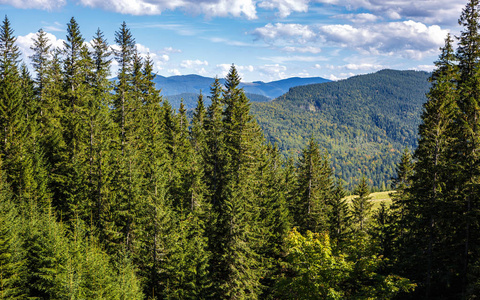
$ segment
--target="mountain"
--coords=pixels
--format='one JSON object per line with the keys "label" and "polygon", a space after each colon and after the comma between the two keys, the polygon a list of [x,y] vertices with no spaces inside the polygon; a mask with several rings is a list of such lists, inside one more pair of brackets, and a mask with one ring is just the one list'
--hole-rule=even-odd
{"label": "mountain", "polygon": [[[169,99],[174,107],[173,103],[179,103],[179,99],[183,98],[187,107],[192,108],[196,105],[196,99],[192,102],[192,95],[198,95],[201,90],[203,94],[208,95],[210,91],[210,86],[213,82],[214,78],[205,77],[197,75],[186,75],[166,77],[157,75],[155,81],[157,88],[161,89],[161,94]],[[295,77],[277,81],[267,82],[258,81],[249,83],[241,83],[239,87],[243,87],[246,93],[249,94],[252,101],[267,101],[280,96],[288,91],[292,87],[316,83],[330,82],[329,80],[320,77],[304,78]],[[220,81],[224,84],[224,78]]]}
{"label": "mountain", "polygon": [[[182,94],[167,96],[166,97],[172,106],[172,107],[177,108],[180,106],[180,102],[183,100],[185,106],[188,111],[196,107],[199,94],[195,93],[182,93]],[[270,98],[257,94],[245,93],[251,102],[266,102],[271,100]],[[210,93],[206,93],[204,99],[205,105],[209,106],[211,102],[208,97]],[[202,92],[203,94],[203,89]]]}
{"label": "mountain", "polygon": [[356,76],[340,81],[294,87],[285,94],[270,102],[252,104],[252,109],[268,140],[277,144],[284,153],[299,152],[306,144],[312,135],[331,156],[335,173],[346,182],[350,190],[363,175],[371,180],[370,184],[378,188],[387,187],[391,177],[395,175],[395,167],[405,146],[411,149],[416,148],[417,131],[423,104],[430,86],[428,79],[430,74],[426,72],[383,70],[376,73]]}

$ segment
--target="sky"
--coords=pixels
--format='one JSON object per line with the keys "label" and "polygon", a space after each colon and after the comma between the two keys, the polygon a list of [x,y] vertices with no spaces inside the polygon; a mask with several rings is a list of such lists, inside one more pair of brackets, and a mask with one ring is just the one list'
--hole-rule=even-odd
{"label": "sky", "polygon": [[[267,82],[292,77],[320,77],[336,80],[386,69],[431,71],[448,32],[458,36],[462,29],[458,24],[458,19],[467,0],[249,0],[0,0],[0,17],[7,16],[10,21],[19,46],[28,65],[32,40],[40,28],[47,32],[53,46],[62,47],[66,34],[67,23],[74,16],[86,41],[90,41],[98,28],[102,30],[110,45],[114,45],[115,32],[119,30],[121,23],[125,21],[134,36],[138,50],[144,56],[149,55],[154,61],[157,74],[165,76],[196,74],[208,77],[224,77],[234,63],[244,82],[261,81]],[[117,67],[114,63],[112,73],[114,77]]]}

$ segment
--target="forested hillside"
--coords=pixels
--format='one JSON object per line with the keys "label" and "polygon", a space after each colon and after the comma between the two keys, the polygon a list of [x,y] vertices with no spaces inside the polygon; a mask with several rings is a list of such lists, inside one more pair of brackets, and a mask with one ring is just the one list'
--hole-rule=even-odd
{"label": "forested hillside", "polygon": [[[32,49],[33,77],[19,59],[20,53],[9,20],[5,17],[0,32],[0,299],[303,299],[346,298],[358,299],[363,297],[387,299],[414,290],[415,284],[384,269],[385,262],[375,237],[379,221],[368,202],[369,187],[365,178],[358,187],[359,195],[348,206],[342,182],[335,182],[329,159],[313,139],[309,140],[296,161],[285,161],[275,147],[265,141],[261,129],[250,112],[250,103],[240,85],[240,78],[233,64],[223,85],[218,78],[212,82],[208,94],[199,96],[190,123],[183,104],[176,111],[155,86],[152,61],[139,55],[131,31],[124,22],[115,33],[115,49],[108,45],[102,32],[98,29],[91,44],[87,44],[74,17],[68,23],[66,41],[61,49],[53,49],[44,30],[37,31]],[[115,82],[109,81],[112,58],[118,63]],[[204,102],[207,95],[211,101],[207,108]]]}
{"label": "forested hillside", "polygon": [[313,136],[331,155],[335,174],[347,182],[349,189],[353,189],[363,175],[369,178],[371,184],[378,188],[388,187],[401,153],[405,147],[412,149],[416,147],[417,131],[423,104],[426,100],[426,94],[431,84],[428,80],[429,74],[425,72],[384,70],[373,74],[361,75],[339,81],[291,88],[289,92],[271,102],[265,103],[253,103],[252,109],[268,140],[278,145],[282,152],[298,154],[309,138]]}
{"label": "forested hillside", "polygon": [[[176,112],[155,86],[152,61],[139,55],[134,38],[125,21],[115,33],[115,48],[110,47],[99,29],[90,45],[86,44],[75,17],[68,22],[66,41],[61,49],[53,49],[44,30],[38,30],[32,47],[33,77],[21,60],[9,19],[5,17],[0,30],[0,299],[336,299],[476,299],[480,293],[480,77],[480,4],[478,0],[470,0],[460,18],[462,29],[456,42],[449,34],[430,80],[431,85],[420,119],[418,143],[413,153],[407,148],[401,153],[392,182],[391,206],[381,203],[375,210],[371,201],[369,178],[362,175],[347,202],[343,181],[335,179],[330,157],[314,137],[308,139],[297,156],[284,159],[277,147],[266,141],[259,125],[250,111],[251,104],[240,86],[240,77],[233,64],[223,85],[218,78],[212,82],[208,94],[199,97],[190,123],[183,105]],[[329,109],[337,100],[318,102],[312,101],[306,109],[314,113]],[[376,126],[385,130],[384,137],[401,139],[398,131],[387,132],[389,121],[387,114]],[[382,71],[373,76],[392,76],[401,82],[403,72]],[[113,58],[118,64],[116,81],[109,80]],[[356,109],[369,108],[358,95]],[[405,96],[403,113],[388,111],[400,115],[411,111]],[[330,121],[319,128],[335,128],[335,116]],[[305,110],[300,104],[290,101],[287,105]],[[358,115],[354,123],[369,125]],[[206,106],[203,98],[208,96],[212,104]],[[412,73],[420,78],[426,74]]]}

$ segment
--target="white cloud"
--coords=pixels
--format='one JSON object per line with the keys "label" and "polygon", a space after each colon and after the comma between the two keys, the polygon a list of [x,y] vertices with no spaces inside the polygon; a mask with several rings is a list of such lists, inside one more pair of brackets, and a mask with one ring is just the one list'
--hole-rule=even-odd
{"label": "white cloud", "polygon": [[243,47],[255,47],[257,46],[250,43],[247,43],[239,41],[231,40],[223,38],[217,37],[212,37],[207,39],[211,41],[211,42],[218,43],[222,43],[230,46]]}
{"label": "white cloud", "polygon": [[361,13],[357,14],[348,14],[340,15],[336,16],[336,18],[340,18],[348,20],[354,23],[361,23],[359,24],[366,23],[372,23],[377,21],[381,18],[380,17],[370,13]]}
{"label": "white cloud", "polygon": [[177,75],[175,76],[181,75],[181,72],[177,69],[169,69],[167,70],[168,72],[169,73],[173,75]]}
{"label": "white cloud", "polygon": [[[246,73],[248,72],[252,72],[257,71],[255,67],[251,65],[235,65],[235,67],[241,79],[245,78]],[[217,64],[215,69],[220,73],[219,77],[225,77],[229,72],[232,65],[230,64]]]}
{"label": "white cloud", "polygon": [[417,67],[413,68],[413,70],[424,71],[431,72],[435,69],[435,65],[418,65]]}
{"label": "white cloud", "polygon": [[334,81],[345,79],[356,75],[356,74],[349,72],[351,73],[342,73],[334,75],[334,74],[328,76],[327,79]]}
{"label": "white cloud", "polygon": [[221,75],[218,77],[225,77],[228,73],[231,67],[231,64],[219,64],[217,65],[216,66],[216,70],[217,68],[218,72],[219,70]]}
{"label": "white cloud", "polygon": [[317,54],[321,52],[321,48],[312,46],[296,47],[291,46],[287,46],[282,49],[282,50],[286,52],[293,52],[304,53],[308,53]]}
{"label": "white cloud", "polygon": [[309,0],[268,0],[264,1],[261,1],[258,6],[262,8],[269,9],[274,9],[278,10],[278,16],[283,18],[288,16],[293,12],[307,12],[308,8]]}
{"label": "white cloud", "polygon": [[[19,49],[22,54],[22,59],[28,66],[31,62],[29,57],[33,55],[34,51],[30,49],[34,45],[33,39],[37,39],[37,33],[30,33],[23,36],[18,36],[16,43]],[[58,39],[54,35],[50,33],[46,33],[46,37],[48,38],[52,50],[56,48],[62,48],[64,40]]]}
{"label": "white cloud", "polygon": [[125,14],[140,15],[158,15],[167,10],[174,10],[179,9],[197,14],[203,14],[209,17],[225,17],[229,16],[238,17],[244,17],[248,19],[257,19],[255,1],[253,0],[167,0],[79,0],[83,5],[91,7],[96,7]]}
{"label": "white cloud", "polygon": [[203,61],[196,59],[198,60],[183,60],[181,64],[179,65],[183,68],[189,68],[187,69],[195,68],[201,66],[208,66],[208,61],[205,60]]}
{"label": "white cloud", "polygon": [[269,23],[263,27],[257,28],[253,31],[253,35],[257,36],[257,38],[262,39],[268,42],[275,42],[279,40],[286,40],[303,44],[310,41],[314,40],[317,36],[312,27],[307,25],[297,24],[287,24],[279,23],[273,24]]}
{"label": "white cloud", "polygon": [[[136,46],[138,52],[139,52],[140,56],[144,58],[149,57],[152,61],[154,65],[154,71],[158,71],[163,69],[164,65],[170,60],[170,56],[164,52],[162,51],[151,51],[147,46],[137,43]],[[117,47],[117,45],[114,45],[113,48]]]}
{"label": "white cloud", "polygon": [[[319,44],[352,49],[364,54],[383,55],[396,55],[411,59],[421,59],[427,56],[435,55],[443,44],[448,31],[437,25],[428,26],[422,23],[409,20],[410,21],[381,23],[359,24],[355,26],[347,24],[326,25],[322,26],[316,25],[288,24],[276,23],[256,29],[251,33],[273,45],[283,45],[282,49],[287,52],[310,53],[320,53]],[[320,58],[290,57],[279,57],[269,59],[277,63],[296,60],[301,61],[316,61]]]}
{"label": "white cloud", "polygon": [[338,0],[314,0],[318,3],[331,4],[344,7],[350,10],[368,10],[374,14],[383,16],[392,20],[406,19],[410,19],[430,24],[440,23],[441,24],[456,24],[456,21],[462,10],[465,4],[465,0],[437,0],[433,1],[429,0],[385,0],[381,1],[375,0],[352,0],[348,1]]}
{"label": "white cloud", "polygon": [[0,4],[6,4],[11,5],[17,8],[26,9],[35,9],[52,10],[63,6],[66,4],[66,0],[0,0]]}
{"label": "white cloud", "polygon": [[162,52],[166,54],[175,53],[182,53],[182,50],[173,48],[174,47],[166,47],[164,48],[163,48]]}
{"label": "white cloud", "polygon": [[322,37],[328,42],[333,42],[345,47],[352,48],[365,53],[389,55],[400,55],[407,58],[420,59],[428,55],[435,54],[439,47],[443,45],[447,30],[443,30],[437,25],[427,26],[421,23],[412,21],[406,21],[402,22],[393,22],[385,24],[377,24],[361,27],[354,27],[350,25],[332,25],[322,26],[320,29]]}

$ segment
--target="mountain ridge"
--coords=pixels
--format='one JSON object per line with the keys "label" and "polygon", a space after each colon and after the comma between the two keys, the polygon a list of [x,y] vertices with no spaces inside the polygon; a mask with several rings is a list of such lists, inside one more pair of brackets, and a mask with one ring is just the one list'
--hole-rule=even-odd
{"label": "mountain ridge", "polygon": [[[154,80],[157,88],[161,90],[161,95],[167,97],[177,97],[182,94],[197,94],[201,93],[208,95],[210,91],[210,86],[213,82],[215,78],[206,77],[194,74],[189,74],[187,75],[178,75],[166,77],[165,76],[157,75]],[[253,95],[257,95],[271,99],[277,98],[287,92],[292,87],[309,84],[318,83],[330,82],[330,80],[320,77],[309,77],[305,78],[297,77],[268,82],[259,81],[249,82],[242,82],[240,85],[246,93]],[[224,79],[220,79],[220,83],[224,84]],[[190,102],[187,106],[192,107]]]}
{"label": "mountain ridge", "polygon": [[422,110],[430,84],[428,80],[430,73],[419,71],[403,71],[386,69],[373,73],[355,76],[338,81],[294,87],[285,94],[269,102],[259,103],[252,103],[252,112],[261,126],[267,139],[272,143],[276,143],[284,154],[299,153],[312,135],[331,156],[333,166],[338,177],[343,179],[349,188],[353,187],[363,175],[371,180],[370,184],[380,189],[388,186],[390,178],[395,174],[395,166],[404,148],[414,149],[417,144],[417,131]]}

